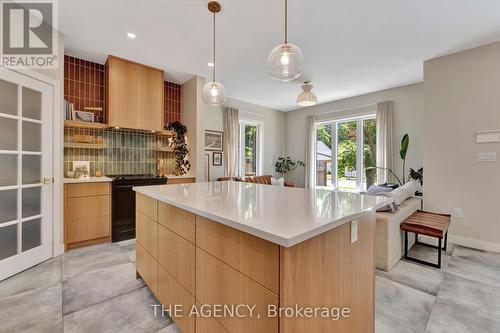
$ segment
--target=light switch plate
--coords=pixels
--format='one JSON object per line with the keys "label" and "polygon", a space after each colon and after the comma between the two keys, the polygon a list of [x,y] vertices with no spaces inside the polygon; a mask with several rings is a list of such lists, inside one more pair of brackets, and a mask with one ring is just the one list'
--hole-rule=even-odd
{"label": "light switch plate", "polygon": [[454,208],[453,211],[453,217],[458,218],[462,218],[462,209],[460,208]]}
{"label": "light switch plate", "polygon": [[495,162],[496,160],[496,153],[494,152],[478,152],[477,159],[477,161],[484,162]]}
{"label": "light switch plate", "polygon": [[356,242],[358,237],[358,221],[356,220],[352,221],[351,222],[351,244]]}

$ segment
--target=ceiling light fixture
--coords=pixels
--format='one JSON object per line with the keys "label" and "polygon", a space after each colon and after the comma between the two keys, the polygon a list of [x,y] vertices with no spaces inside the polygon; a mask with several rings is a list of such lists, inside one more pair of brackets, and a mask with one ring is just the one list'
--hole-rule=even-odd
{"label": "ceiling light fixture", "polygon": [[216,13],[219,13],[221,10],[221,5],[216,1],[212,1],[208,3],[208,9],[213,15],[213,78],[212,82],[207,83],[203,88],[202,96],[204,101],[208,104],[212,106],[220,106],[224,104],[226,97],[225,87],[220,83],[216,82],[216,26],[215,22],[216,18]]}
{"label": "ceiling light fixture", "polygon": [[303,92],[298,95],[297,100],[297,104],[301,106],[311,106],[316,104],[317,102],[317,96],[311,91],[313,87],[310,83],[310,81],[305,81],[303,85],[301,87],[303,91]]}
{"label": "ceiling light fixture", "polygon": [[136,38],[136,34],[132,33],[133,32],[128,32],[127,35],[127,37],[131,39],[135,39]]}
{"label": "ceiling light fixture", "polygon": [[301,49],[296,45],[288,43],[288,0],[285,0],[285,38],[284,43],[277,46],[272,50],[268,57],[268,70],[273,79],[285,82],[291,81],[299,77],[302,73],[303,55]]}

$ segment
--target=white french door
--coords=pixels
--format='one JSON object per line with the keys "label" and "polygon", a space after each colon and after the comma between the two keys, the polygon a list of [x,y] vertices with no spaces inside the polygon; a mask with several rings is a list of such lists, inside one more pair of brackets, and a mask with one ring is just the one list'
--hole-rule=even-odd
{"label": "white french door", "polygon": [[6,69],[0,69],[0,281],[52,257],[53,249],[52,231],[53,225],[53,109],[53,90],[52,86],[22,74]]}

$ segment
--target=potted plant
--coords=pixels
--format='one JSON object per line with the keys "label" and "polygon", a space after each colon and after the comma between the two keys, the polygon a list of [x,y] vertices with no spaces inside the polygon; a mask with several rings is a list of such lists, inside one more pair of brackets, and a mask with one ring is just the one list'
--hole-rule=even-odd
{"label": "potted plant", "polygon": [[188,173],[191,167],[191,165],[188,159],[188,143],[186,134],[187,130],[186,126],[181,123],[177,121],[170,124],[170,128],[174,131],[173,142],[175,158],[177,175],[183,175]]}
{"label": "potted plant", "polygon": [[283,177],[288,173],[294,170],[298,167],[301,166],[305,166],[305,163],[302,161],[298,161],[294,162],[290,157],[279,157],[275,164],[275,171]]}
{"label": "potted plant", "polygon": [[405,174],[406,158],[408,150],[409,144],[409,135],[407,134],[405,134],[402,139],[401,143],[400,152],[400,156],[403,161],[402,175],[402,179],[404,183],[406,179]]}

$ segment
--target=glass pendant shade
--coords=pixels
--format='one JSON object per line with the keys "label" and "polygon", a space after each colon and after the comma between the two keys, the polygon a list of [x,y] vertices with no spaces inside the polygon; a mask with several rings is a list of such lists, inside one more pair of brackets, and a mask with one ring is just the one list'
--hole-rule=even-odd
{"label": "glass pendant shade", "polygon": [[301,87],[303,91],[297,98],[297,104],[301,106],[311,106],[316,104],[317,102],[317,96],[311,91],[313,87],[310,83],[306,83]]}
{"label": "glass pendant shade", "polygon": [[273,79],[285,82],[291,81],[297,78],[302,74],[303,56],[301,49],[297,46],[293,44],[286,43],[277,46],[272,50],[268,57],[268,70]]}
{"label": "glass pendant shade", "polygon": [[205,84],[203,88],[202,95],[203,100],[208,104],[212,106],[220,106],[224,104],[226,99],[226,94],[225,87],[221,83],[215,82],[210,82]]}

